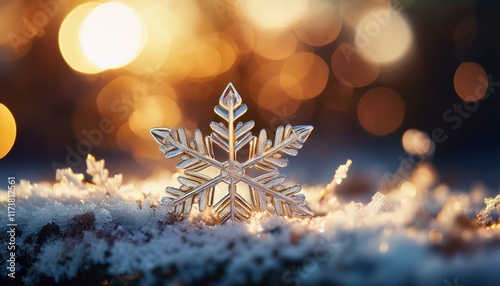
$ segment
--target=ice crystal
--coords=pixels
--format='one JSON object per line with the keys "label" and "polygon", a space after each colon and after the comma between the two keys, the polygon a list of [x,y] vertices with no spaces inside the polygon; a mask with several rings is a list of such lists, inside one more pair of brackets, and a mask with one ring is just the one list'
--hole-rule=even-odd
{"label": "ice crystal", "polygon": [[493,222],[493,220],[491,216],[491,211],[497,207],[500,203],[500,194],[493,198],[486,198],[484,199],[485,207],[481,212],[477,214],[476,219],[477,222],[483,225],[487,225]]}
{"label": "ice crystal", "polygon": [[332,180],[326,187],[321,190],[320,197],[320,201],[322,201],[333,193],[337,186],[341,184],[344,179],[347,178],[347,174],[352,163],[352,162],[349,158],[344,165],[340,165],[336,170],[334,176]]}
{"label": "ice crystal", "polygon": [[[219,99],[219,103],[213,111],[228,124],[212,122],[210,126],[213,132],[209,136],[203,137],[200,130],[195,131],[194,138],[189,144],[184,128],[152,128],[151,133],[155,140],[161,145],[160,150],[169,158],[180,156],[181,162],[176,166],[184,171],[184,175],[177,178],[181,184],[181,188],[167,187],[166,191],[168,195],[161,200],[176,214],[186,214],[191,211],[193,204],[198,203],[200,211],[204,211],[208,207],[213,207],[218,221],[222,224],[228,221],[248,221],[254,211],[266,211],[268,202],[273,204],[276,214],[284,216],[305,216],[312,215],[312,211],[306,202],[304,194],[298,194],[301,188],[298,184],[288,188],[281,185],[285,180],[284,176],[280,175],[278,168],[287,166],[288,162],[284,155],[295,156],[312,131],[313,126],[281,126],[277,128],[274,140],[268,139],[267,131],[261,130],[259,136],[254,136],[250,131],[254,126],[254,121],[240,122],[234,122],[247,112],[247,107],[233,85],[229,83]],[[228,185],[228,192],[214,205],[215,187],[223,183]],[[214,143],[228,154],[227,161],[215,159],[213,147]],[[237,189],[237,184],[241,182],[249,186],[249,199],[245,198]],[[237,154],[248,145],[249,154],[247,160],[237,160]],[[201,172],[211,167],[216,168],[220,173],[213,178]],[[259,175],[252,176],[251,171],[260,170]]]}

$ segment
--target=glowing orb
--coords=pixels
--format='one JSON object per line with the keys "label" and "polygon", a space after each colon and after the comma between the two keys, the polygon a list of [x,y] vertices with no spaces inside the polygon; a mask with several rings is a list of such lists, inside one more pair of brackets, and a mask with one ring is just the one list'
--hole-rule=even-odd
{"label": "glowing orb", "polygon": [[454,86],[457,93],[459,97],[463,100],[467,102],[473,102],[481,99],[485,96],[488,89],[488,77],[486,72],[482,66],[476,63],[472,62],[463,62],[457,69],[454,76]]}
{"label": "glowing orb", "polygon": [[357,109],[358,119],[362,127],[369,133],[378,136],[383,136],[393,132],[402,124],[405,112],[405,103],[399,94],[392,89],[381,87],[377,87],[369,90],[362,96],[358,103]]}
{"label": "glowing orb", "polygon": [[16,136],[16,124],[14,118],[12,114],[6,106],[0,103],[0,135],[1,133],[0,140],[0,159],[4,157],[8,154],[12,147],[14,143]]}
{"label": "glowing orb", "polygon": [[407,20],[399,14],[388,10],[377,10],[368,12],[361,20],[356,27],[355,44],[363,53],[364,49],[374,55],[379,63],[384,64],[392,63],[400,59],[407,54],[411,47],[413,42],[413,32]]}
{"label": "glowing orb", "polygon": [[147,35],[145,27],[138,13],[131,8],[123,4],[115,2],[110,2],[98,6],[86,17],[81,27],[79,36],[83,51],[86,56],[93,64],[104,69],[108,69],[121,67],[129,63],[135,59],[143,48]]}
{"label": "glowing orb", "polygon": [[308,1],[302,0],[296,0],[292,1],[286,0],[246,0],[241,2],[243,8],[243,12],[250,21],[257,26],[268,29],[289,27],[294,24],[304,16],[308,9]]}
{"label": "glowing orb", "polygon": [[431,150],[432,144],[430,139],[426,133],[413,129],[408,129],[403,135],[402,140],[402,144],[404,149],[408,154],[423,155],[427,154]]}
{"label": "glowing orb", "polygon": [[62,23],[60,28],[58,38],[60,51],[64,59],[69,66],[76,71],[88,74],[95,74],[103,71],[103,69],[90,62],[86,55],[84,53],[78,36],[81,25],[83,21],[91,11],[101,4],[97,2],[87,2],[87,3],[80,5],[72,10],[65,18]]}

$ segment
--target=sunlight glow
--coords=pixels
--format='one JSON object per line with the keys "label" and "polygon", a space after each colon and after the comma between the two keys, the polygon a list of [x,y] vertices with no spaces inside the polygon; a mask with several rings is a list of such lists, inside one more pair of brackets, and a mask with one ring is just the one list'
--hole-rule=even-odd
{"label": "sunlight glow", "polygon": [[12,114],[6,106],[0,103],[0,135],[1,133],[0,140],[0,159],[6,156],[9,152],[13,146],[16,136],[16,125],[15,120]]}
{"label": "sunlight glow", "polygon": [[89,61],[83,52],[79,37],[79,32],[82,22],[93,9],[101,4],[97,2],[87,2],[87,3],[80,5],[72,10],[64,19],[59,30],[58,40],[61,53],[64,59],[69,66],[76,71],[87,74],[95,74],[101,72],[103,69],[95,65]]}
{"label": "sunlight glow", "polygon": [[293,1],[283,0],[245,0],[241,2],[245,16],[254,24],[262,28],[284,28],[294,24],[304,16],[308,9],[309,3],[305,0],[297,0]]}
{"label": "sunlight glow", "polygon": [[121,67],[131,62],[136,58],[143,47],[147,36],[147,32],[145,26],[138,13],[131,8],[123,4],[115,2],[111,2],[97,6],[85,19],[80,30],[80,39],[83,51],[89,60],[97,66],[105,69],[109,69]]}
{"label": "sunlight glow", "polygon": [[363,51],[369,51],[370,55],[374,55],[377,61],[382,64],[388,64],[399,60],[405,56],[409,51],[413,42],[413,33],[407,19],[398,13],[393,13],[384,9],[380,10],[371,11],[362,18],[356,27],[355,46]]}

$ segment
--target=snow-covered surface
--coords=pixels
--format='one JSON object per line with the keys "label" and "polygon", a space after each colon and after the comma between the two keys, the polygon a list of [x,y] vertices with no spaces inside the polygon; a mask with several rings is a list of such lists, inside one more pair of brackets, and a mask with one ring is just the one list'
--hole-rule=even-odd
{"label": "snow-covered surface", "polygon": [[[92,183],[84,182],[83,174],[74,174],[70,169],[58,170],[56,184],[21,181],[16,187],[17,253],[17,273],[14,285],[49,285],[54,282],[69,285],[324,285],[500,285],[500,225],[497,221],[499,209],[492,204],[481,213],[490,219],[487,224],[474,218],[484,207],[484,191],[478,188],[467,193],[451,193],[445,185],[435,186],[427,164],[418,165],[411,177],[386,194],[375,193],[369,203],[347,201],[335,193],[336,176],[329,186],[304,187],[308,202],[317,215],[310,218],[287,218],[265,213],[256,213],[249,224],[240,223],[212,226],[210,210],[203,213],[191,212],[190,217],[180,218],[167,214],[164,206],[160,204],[165,182],[156,177],[140,182],[122,183],[121,175],[111,177],[104,167],[104,161],[96,161],[89,156],[87,173],[92,176]],[[1,241],[7,241],[7,216],[1,213]],[[11,285],[14,280],[6,276],[9,270],[1,266],[2,285]],[[0,190],[2,209],[7,205],[7,191]],[[8,257],[7,247],[1,247],[0,252],[3,261]],[[342,180],[346,177],[350,162],[342,168]]]}

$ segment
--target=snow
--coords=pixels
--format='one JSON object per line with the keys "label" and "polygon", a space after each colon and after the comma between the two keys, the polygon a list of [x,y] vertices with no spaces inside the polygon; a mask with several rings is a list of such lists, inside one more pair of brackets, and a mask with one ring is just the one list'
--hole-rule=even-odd
{"label": "snow", "polygon": [[[121,175],[111,177],[103,162],[89,156],[87,173],[92,176],[92,183],[83,182],[83,174],[74,174],[71,169],[57,170],[55,185],[48,182],[32,183],[21,180],[16,189],[17,248],[17,277],[26,285],[48,284],[52,282],[75,285],[99,285],[104,282],[115,285],[126,285],[132,282],[138,285],[259,285],[263,284],[290,285],[499,285],[500,245],[497,198],[488,200],[486,208],[476,192],[464,193],[453,193],[444,185],[433,186],[420,176],[426,172],[415,170],[413,176],[388,193],[374,193],[369,203],[346,201],[335,193],[335,189],[322,186],[307,186],[303,188],[310,206],[317,215],[309,218],[288,218],[265,212],[254,214],[248,223],[231,223],[215,226],[210,222],[211,208],[202,213],[194,211],[183,217],[171,216],[160,203],[165,184],[164,175],[124,184]],[[1,239],[7,241],[7,216],[1,216]],[[1,206],[7,205],[7,190],[0,190]],[[490,218],[488,223],[473,219],[479,212]],[[1,267],[2,283],[9,282],[6,267]],[[1,247],[0,253],[3,259],[8,255],[7,247]],[[343,181],[348,182],[346,164]],[[327,190],[323,197],[320,190]]]}

